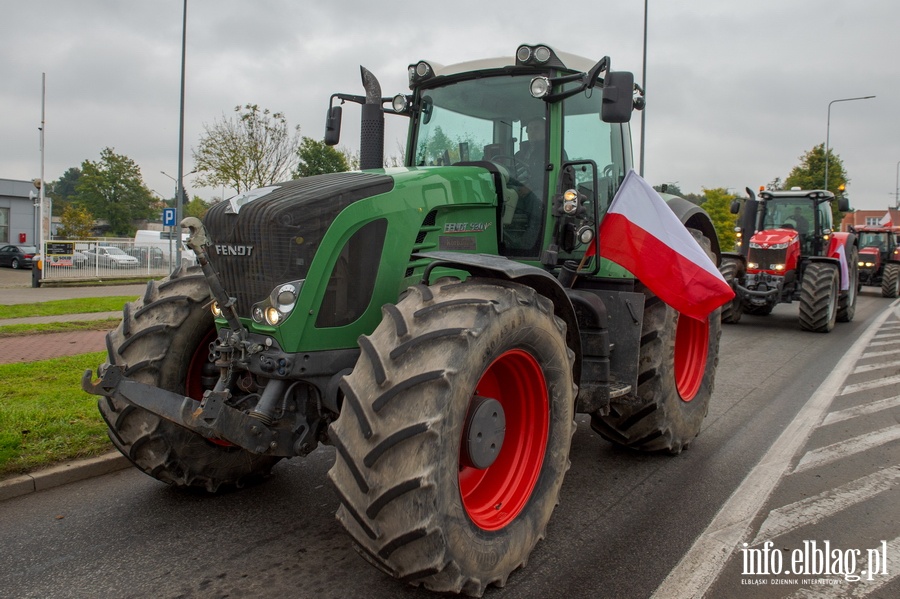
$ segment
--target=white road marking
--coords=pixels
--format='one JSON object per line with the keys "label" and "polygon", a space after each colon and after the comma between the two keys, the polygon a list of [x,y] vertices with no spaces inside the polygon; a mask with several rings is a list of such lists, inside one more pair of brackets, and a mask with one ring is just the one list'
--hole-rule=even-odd
{"label": "white road marking", "polygon": [[751,544],[755,545],[807,525],[816,523],[851,506],[862,502],[890,489],[900,477],[900,466],[894,466],[871,474],[835,488],[773,510],[769,514]]}
{"label": "white road marking", "polygon": [[[857,367],[852,374],[858,374],[886,368],[895,367],[900,366],[900,360],[894,360],[894,361],[863,365]],[[893,355],[896,355],[896,352],[889,352]]]}
{"label": "white road marking", "polygon": [[795,473],[800,472],[824,465],[854,454],[871,449],[895,440],[900,439],[900,424],[852,438],[817,449],[806,453],[794,469]]}
{"label": "white road marking", "polygon": [[686,596],[700,597],[706,594],[740,543],[749,536],[752,522],[788,468],[793,458],[806,442],[813,429],[820,424],[834,397],[834,391],[843,384],[853,367],[885,320],[894,313],[897,300],[891,304],[891,309],[884,310],[855,342],[832,372],[819,387],[758,463],[721,508],[710,524],[657,589],[651,597],[659,599],[680,599]]}
{"label": "white road marking", "polygon": [[870,414],[900,406],[900,396],[893,397],[829,413],[823,421],[822,426],[825,426],[857,417]]}
{"label": "white road marking", "polygon": [[[895,579],[900,572],[900,536],[887,543],[887,562],[886,567],[887,575],[874,575],[872,580],[868,581],[868,574],[862,577],[859,581],[836,585],[819,586],[815,588],[801,589],[790,595],[787,599],[859,599],[867,597]],[[863,551],[856,563],[855,572],[861,572],[869,568],[868,559],[870,551],[882,552],[884,545]]]}
{"label": "white road marking", "polygon": [[895,356],[898,352],[895,350],[891,350],[887,351],[869,352],[863,354],[861,357],[864,358],[880,357],[885,356]]}
{"label": "white road marking", "polygon": [[838,394],[840,395],[846,395],[852,393],[871,390],[890,385],[900,383],[900,375],[890,376],[870,381],[848,385]]}

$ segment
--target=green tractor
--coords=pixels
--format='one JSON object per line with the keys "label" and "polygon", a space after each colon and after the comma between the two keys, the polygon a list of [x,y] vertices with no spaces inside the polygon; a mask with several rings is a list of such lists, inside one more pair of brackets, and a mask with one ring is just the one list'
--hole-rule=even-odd
{"label": "green tractor", "polygon": [[[114,444],[143,472],[172,485],[209,491],[242,486],[267,475],[279,459],[309,455],[320,444],[333,445],[336,455],[330,474],[340,504],[336,515],[365,559],[393,577],[434,590],[481,595],[489,584],[503,585],[545,534],[567,469],[576,413],[589,413],[592,429],[611,442],[637,450],[679,453],[698,435],[713,389],[720,335],[719,310],[703,321],[680,315],[626,271],[591,252],[605,212],[632,163],[629,119],[644,101],[631,73],[612,71],[608,57],[596,62],[539,45],[520,45],[513,56],[445,66],[425,60],[408,66],[411,93],[384,98],[377,80],[363,68],[364,95],[334,94],[328,111],[325,141],[338,142],[342,103],[362,104],[361,170],[272,184],[215,204],[202,220],[184,219],[198,262],[149,285],[143,298],[125,306],[123,321],[108,337],[108,363],[84,375],[82,388],[97,395]],[[719,243],[707,213],[678,197],[668,205],[717,263]],[[384,114],[410,120],[405,167],[383,169]]]}

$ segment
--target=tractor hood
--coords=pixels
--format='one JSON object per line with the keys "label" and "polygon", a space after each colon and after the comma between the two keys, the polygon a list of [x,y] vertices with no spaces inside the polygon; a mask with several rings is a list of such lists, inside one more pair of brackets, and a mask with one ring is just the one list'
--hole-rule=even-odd
{"label": "tractor hood", "polygon": [[773,229],[760,231],[754,234],[751,238],[751,243],[759,245],[762,249],[767,249],[780,244],[786,244],[799,239],[799,233],[792,229],[782,229]]}
{"label": "tractor hood", "polygon": [[860,249],[858,253],[858,259],[860,263],[869,263],[873,264],[875,269],[879,268],[881,260],[881,254],[878,248],[872,247],[866,247]]}

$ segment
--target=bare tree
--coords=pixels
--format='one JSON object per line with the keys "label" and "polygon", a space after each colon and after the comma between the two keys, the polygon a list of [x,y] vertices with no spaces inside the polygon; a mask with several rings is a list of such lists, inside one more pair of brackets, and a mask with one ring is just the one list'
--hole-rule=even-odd
{"label": "bare tree", "polygon": [[197,148],[192,151],[196,170],[199,174],[196,180],[198,184],[208,187],[226,186],[235,189],[238,193],[278,182],[290,177],[296,165],[299,142],[299,125],[291,133],[283,113],[262,109],[256,103],[235,107],[233,116],[204,126],[204,131]]}

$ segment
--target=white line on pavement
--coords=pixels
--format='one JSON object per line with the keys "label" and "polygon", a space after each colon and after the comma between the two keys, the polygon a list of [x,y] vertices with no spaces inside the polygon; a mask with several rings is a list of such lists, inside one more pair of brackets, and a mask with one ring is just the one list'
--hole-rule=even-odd
{"label": "white line on pavement", "polygon": [[845,509],[890,489],[900,477],[900,465],[881,470],[838,487],[778,508],[771,511],[750,545],[755,545],[807,525],[816,523]]}
{"label": "white line on pavement", "polygon": [[893,397],[829,413],[823,421],[822,426],[825,426],[857,417],[872,414],[884,410],[900,406],[900,396]]}
{"label": "white line on pavement", "polygon": [[[834,390],[841,386],[881,325],[895,312],[886,308],[858,338],[832,372],[819,387],[758,463],[722,507],[710,524],[654,593],[652,597],[658,599],[679,599],[686,596],[700,597],[706,594],[739,544],[750,534],[751,523],[789,467],[792,459],[803,446],[811,432],[822,420],[834,397]],[[891,303],[891,309],[899,302]]]}
{"label": "white line on pavement", "polygon": [[794,469],[795,473],[807,470],[830,463],[848,456],[877,447],[895,440],[900,439],[900,424],[855,437],[814,450],[807,452]]}

